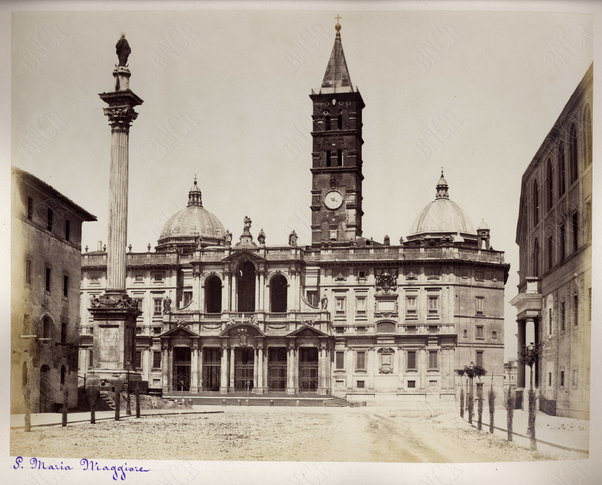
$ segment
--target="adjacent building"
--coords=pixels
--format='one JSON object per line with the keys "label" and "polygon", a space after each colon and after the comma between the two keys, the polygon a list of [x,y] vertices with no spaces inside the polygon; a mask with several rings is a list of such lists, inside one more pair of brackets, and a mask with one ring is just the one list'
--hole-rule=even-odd
{"label": "adjacent building", "polygon": [[44,412],[54,410],[63,403],[64,392],[68,392],[68,401],[70,408],[77,405],[77,387],[80,298],[81,230],[83,221],[95,221],[96,217],[41,180],[26,172],[12,167],[12,190],[11,349],[11,412],[24,413],[24,398],[28,391],[31,412]]}
{"label": "adjacent building", "polygon": [[[523,174],[516,240],[520,250],[519,293],[511,302],[517,309],[519,358],[525,346],[532,344],[541,348],[539,361],[534,367],[533,384],[538,390],[541,410],[554,415],[583,418],[589,418],[590,367],[592,304],[591,251],[592,229],[591,223],[592,199],[592,87],[593,67],[591,65]],[[522,395],[521,390],[530,387],[529,369],[519,363],[518,374],[519,400]]]}
{"label": "adjacent building", "polygon": [[[311,155],[311,244],[301,247],[293,230],[286,245],[268,245],[268,235],[253,230],[251,218],[245,217],[238,241],[205,206],[196,179],[188,192],[188,203],[165,223],[154,250],[127,253],[126,290],[139,303],[134,366],[154,390],[192,392],[311,393],[342,396],[352,399],[453,400],[459,384],[454,371],[472,362],[487,368],[500,392],[503,386],[504,288],[509,269],[502,252],[491,249],[490,230],[483,222],[476,230],[463,210],[450,199],[448,183],[441,172],[433,199],[417,215],[416,223],[405,240],[376,242],[362,234],[362,126],[363,98],[351,81],[337,23],[333,50],[320,88],[311,94],[313,149]],[[107,254],[102,246],[82,255],[80,375],[91,376],[95,368],[93,319],[89,309],[106,287]],[[425,188],[425,202],[429,199],[430,188]]]}

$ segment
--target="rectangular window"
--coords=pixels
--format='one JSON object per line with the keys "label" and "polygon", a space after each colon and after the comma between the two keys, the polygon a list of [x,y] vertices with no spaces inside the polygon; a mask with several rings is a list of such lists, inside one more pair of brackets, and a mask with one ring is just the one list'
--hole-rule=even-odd
{"label": "rectangular window", "polygon": [[66,343],[67,339],[67,332],[68,326],[67,322],[63,322],[65,321],[61,322],[61,334],[60,339],[61,343]]}
{"label": "rectangular window", "polygon": [[161,329],[162,331],[161,327],[153,327],[153,332],[156,336],[157,335],[161,334]]}
{"label": "rectangular window", "polygon": [[577,369],[573,369],[572,372],[572,379],[571,383],[573,388],[576,388],[578,383],[578,378]]}
{"label": "rectangular window", "polygon": [[362,316],[366,315],[366,297],[364,296],[360,296],[356,297],[356,313],[358,316]]}
{"label": "rectangular window", "polygon": [[[31,284],[31,275],[32,261],[30,260],[26,260],[25,276],[25,280],[26,284]],[[591,295],[591,288],[590,290],[590,297]]]}
{"label": "rectangular window", "polygon": [[578,294],[574,294],[573,297],[573,320],[574,326],[577,326],[579,322],[579,299]]}
{"label": "rectangular window", "polygon": [[468,338],[468,331],[467,329],[463,329],[463,338]]}
{"label": "rectangular window", "polygon": [[358,333],[365,333],[367,331],[367,327],[365,326],[357,326],[356,329]]}
{"label": "rectangular window", "polygon": [[416,381],[414,380],[408,380],[407,383],[407,387],[410,388],[415,388],[416,386]]}
{"label": "rectangular window", "polygon": [[340,326],[336,326],[335,329],[335,333],[340,334],[344,333],[344,327]]}
{"label": "rectangular window", "polygon": [[143,274],[136,274],[135,277],[135,282],[138,283],[142,283],[144,280],[144,278]]}
{"label": "rectangular window", "polygon": [[158,316],[158,315],[162,315],[162,299],[160,298],[155,298],[153,301],[153,315]]}
{"label": "rectangular window", "polygon": [[307,290],[306,295],[306,297],[308,301],[312,306],[317,307],[319,306],[319,302],[318,293],[316,290]]}
{"label": "rectangular window", "polygon": [[344,368],[344,359],[345,353],[342,351],[337,351],[335,355],[336,362],[335,369],[338,370],[343,370]]}
{"label": "rectangular window", "polygon": [[475,297],[475,304],[476,314],[478,315],[482,315],[484,312],[484,297]]}
{"label": "rectangular window", "polygon": [[164,273],[154,273],[154,281],[157,282],[163,282],[164,280]]}
{"label": "rectangular window", "polygon": [[89,350],[88,353],[88,368],[92,368],[93,366],[93,350]]}
{"label": "rectangular window", "polygon": [[560,325],[560,329],[563,333],[565,330],[566,308],[565,301],[561,299],[559,306],[559,310],[560,316],[559,314]]}
{"label": "rectangular window", "polygon": [[572,236],[573,248],[573,252],[577,251],[578,247],[578,238],[579,226],[578,215],[575,211],[572,216],[571,226],[572,228]]}
{"label": "rectangular window", "polygon": [[428,315],[432,317],[438,315],[439,311],[439,297],[434,295],[430,295],[429,297],[428,295]]}
{"label": "rectangular window", "polygon": [[411,318],[416,318],[417,314],[416,301],[417,299],[415,295],[410,295],[412,296],[406,296],[406,317]]}
{"label": "rectangular window", "polygon": [[54,224],[54,213],[52,209],[48,208],[47,211],[47,230],[52,232]]}
{"label": "rectangular window", "polygon": [[161,366],[161,352],[159,351],[154,351],[153,354],[153,369],[159,369]]}
{"label": "rectangular window", "polygon": [[358,351],[356,354],[356,370],[365,370],[366,368],[366,352],[364,351]]}
{"label": "rectangular window", "polygon": [[68,275],[64,275],[63,278],[63,295],[66,299],[69,295],[69,277]]}
{"label": "rectangular window", "polygon": [[434,350],[435,351],[429,351],[429,364],[428,366],[429,370],[439,369],[438,368],[438,351]]}
{"label": "rectangular window", "polygon": [[416,370],[416,351],[407,351],[407,370]]}
{"label": "rectangular window", "polygon": [[134,369],[141,369],[142,367],[142,351],[136,350],[134,354],[134,361],[133,365]]}
{"label": "rectangular window", "polygon": [[48,292],[52,291],[51,290],[51,268],[47,267],[45,269],[45,290]]}
{"label": "rectangular window", "polygon": [[564,386],[565,374],[564,370],[561,370],[560,373],[560,387],[563,388]]}
{"label": "rectangular window", "polygon": [[550,372],[548,372],[548,387],[552,387],[552,373]]}
{"label": "rectangular window", "polygon": [[71,234],[70,221],[71,220],[65,220],[65,239],[66,241],[70,241]]}
{"label": "rectangular window", "polygon": [[497,330],[492,330],[492,338],[493,340],[497,340],[498,336]]}
{"label": "rectangular window", "polygon": [[335,307],[337,316],[338,315],[344,315],[346,312],[346,299],[345,297],[337,296],[336,298],[335,296],[335,302],[336,306]]}
{"label": "rectangular window", "polygon": [[476,328],[476,338],[479,339],[483,339],[484,337],[484,326],[480,325],[477,325]]}
{"label": "rectangular window", "polygon": [[365,388],[365,381],[363,380],[358,380],[357,383],[357,388]]}
{"label": "rectangular window", "polygon": [[484,351],[480,350],[482,351],[476,351],[476,365],[482,367],[483,367],[483,357]]}
{"label": "rectangular window", "polygon": [[191,302],[192,298],[192,291],[184,291],[183,296],[183,306],[185,306],[189,304]]}
{"label": "rectangular window", "polygon": [[32,197],[28,197],[27,200],[27,218],[28,220],[32,220],[33,218],[33,201]]}

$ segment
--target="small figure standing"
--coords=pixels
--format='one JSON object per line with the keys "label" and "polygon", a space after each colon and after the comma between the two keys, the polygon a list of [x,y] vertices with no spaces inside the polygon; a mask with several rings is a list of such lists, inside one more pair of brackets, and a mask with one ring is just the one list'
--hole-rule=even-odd
{"label": "small figure standing", "polygon": [[125,34],[122,33],[121,36],[116,45],[116,53],[118,57],[119,61],[119,66],[126,66],[128,58],[131,52],[131,49],[128,42],[125,38]]}
{"label": "small figure standing", "polygon": [[257,238],[260,245],[265,245],[266,236],[264,232],[263,228],[262,228],[259,233]]}
{"label": "small figure standing", "polygon": [[232,242],[232,234],[231,232],[227,230],[224,237],[226,246],[230,246]]}
{"label": "small figure standing", "polygon": [[170,312],[171,310],[171,300],[169,297],[169,295],[168,295],[164,298],[163,303],[163,313],[165,314]]}
{"label": "small figure standing", "polygon": [[324,295],[321,300],[321,307],[324,311],[325,310],[328,308],[328,299],[326,295]]}

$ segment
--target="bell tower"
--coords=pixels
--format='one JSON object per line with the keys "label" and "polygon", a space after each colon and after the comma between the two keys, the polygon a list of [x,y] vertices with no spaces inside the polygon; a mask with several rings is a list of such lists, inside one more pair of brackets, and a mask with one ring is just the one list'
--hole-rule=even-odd
{"label": "bell tower", "polygon": [[350,244],[362,235],[362,143],[362,110],[365,106],[359,91],[352,85],[343,50],[340,31],[341,27],[337,18],[335,42],[320,89],[317,93],[312,90],[310,97],[313,103],[313,123],[312,136],[313,140],[312,161],[312,245],[330,244],[335,245]]}

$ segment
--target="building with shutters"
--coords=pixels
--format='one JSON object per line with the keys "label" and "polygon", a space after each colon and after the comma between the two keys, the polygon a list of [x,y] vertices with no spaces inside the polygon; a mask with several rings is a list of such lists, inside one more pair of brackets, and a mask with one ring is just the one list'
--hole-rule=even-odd
{"label": "building with shutters", "polygon": [[[511,302],[517,308],[519,358],[525,346],[532,344],[541,348],[539,361],[533,366],[533,386],[538,389],[539,405],[542,411],[555,415],[582,418],[589,418],[590,367],[592,304],[592,223],[592,118],[593,64],[584,76],[523,174],[516,238],[520,253],[519,281],[519,293]],[[526,406],[526,398],[522,398],[524,390],[529,388],[531,380],[529,368],[519,364],[517,386],[519,402]]]}

